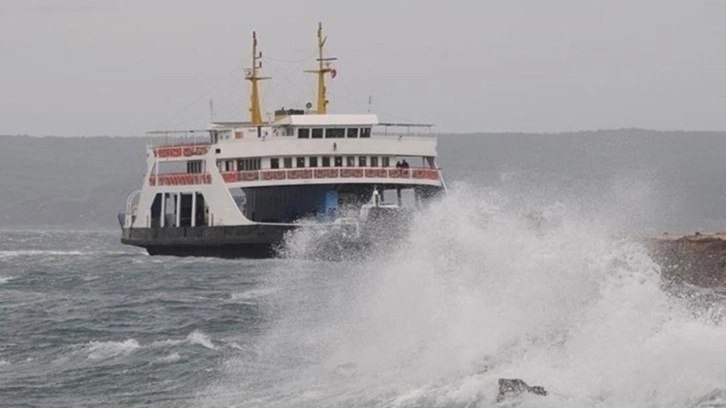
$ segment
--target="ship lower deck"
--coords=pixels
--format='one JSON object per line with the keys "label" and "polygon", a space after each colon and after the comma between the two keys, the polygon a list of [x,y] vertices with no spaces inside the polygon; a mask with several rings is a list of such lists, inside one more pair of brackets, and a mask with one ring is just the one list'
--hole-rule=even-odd
{"label": "ship lower deck", "polygon": [[281,244],[286,233],[296,227],[291,225],[254,224],[256,225],[226,226],[174,227],[140,228],[124,228],[121,243],[146,249],[150,255],[199,256],[230,258],[267,258],[275,256],[277,246]]}
{"label": "ship lower deck", "polygon": [[150,255],[195,256],[230,258],[268,258],[277,256],[284,252],[285,239],[288,233],[301,228],[308,228],[314,237],[307,255],[317,258],[342,258],[354,255],[363,249],[368,253],[375,250],[392,246],[399,241],[405,232],[413,214],[411,210],[395,208],[376,207],[368,209],[364,224],[351,221],[326,223],[307,222],[298,224],[287,224],[261,223],[253,225],[180,227],[172,226],[145,228],[123,228],[121,243],[146,249]]}

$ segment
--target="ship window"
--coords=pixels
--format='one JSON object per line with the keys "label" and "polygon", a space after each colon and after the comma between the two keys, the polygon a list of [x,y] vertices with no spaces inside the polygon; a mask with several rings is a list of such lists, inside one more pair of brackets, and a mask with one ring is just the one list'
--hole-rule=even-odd
{"label": "ship window", "polygon": [[194,160],[192,161],[188,161],[187,164],[187,173],[202,173],[202,161],[200,160]]}
{"label": "ship window", "polygon": [[382,167],[390,167],[390,158],[388,157],[382,157],[381,160],[382,163],[381,164]]}
{"label": "ship window", "polygon": [[346,166],[349,167],[354,167],[355,165],[355,157],[353,156],[347,156],[346,159]]}
{"label": "ship window", "polygon": [[367,160],[366,156],[360,156],[359,159],[359,167],[366,167],[367,165]]}
{"label": "ship window", "polygon": [[328,138],[343,138],[345,134],[345,129],[343,128],[328,128],[325,133],[325,137]]}
{"label": "ship window", "polygon": [[343,165],[343,160],[342,156],[335,156],[335,167],[342,167]]}
{"label": "ship window", "polygon": [[297,157],[296,162],[296,167],[301,168],[305,167],[305,157]]}
{"label": "ship window", "polygon": [[322,159],[322,167],[330,167],[330,157],[328,156],[323,156]]}
{"label": "ship window", "polygon": [[378,157],[376,156],[371,156],[370,159],[370,166],[373,167],[378,167]]}
{"label": "ship window", "polygon": [[361,128],[360,137],[363,138],[367,138],[371,136],[371,128],[369,127],[364,127],[366,128]]}
{"label": "ship window", "polygon": [[285,168],[292,168],[292,158],[288,157],[287,157],[283,159],[284,167]]}
{"label": "ship window", "polygon": [[270,161],[270,168],[273,169],[279,169],[280,167],[279,162],[279,158],[271,158]]}
{"label": "ship window", "polygon": [[224,163],[224,171],[230,172],[228,171],[234,171],[234,164],[235,164],[233,160],[226,160]]}
{"label": "ship window", "polygon": [[309,167],[318,167],[318,158],[315,156],[311,157],[309,157]]}
{"label": "ship window", "polygon": [[237,170],[239,171],[260,170],[260,163],[261,161],[258,157],[253,159],[241,159],[237,160]]}
{"label": "ship window", "polygon": [[313,128],[312,131],[312,138],[323,138],[323,131],[325,131],[321,128]]}
{"label": "ship window", "polygon": [[358,136],[358,128],[348,128],[347,131],[347,137],[350,138],[357,138]]}
{"label": "ship window", "polygon": [[298,138],[309,138],[310,136],[310,129],[308,128],[299,128],[298,131]]}

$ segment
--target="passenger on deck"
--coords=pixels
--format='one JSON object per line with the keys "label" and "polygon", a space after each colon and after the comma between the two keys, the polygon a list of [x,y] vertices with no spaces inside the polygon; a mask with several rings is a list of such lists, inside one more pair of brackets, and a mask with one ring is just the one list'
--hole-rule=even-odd
{"label": "passenger on deck", "polygon": [[401,164],[401,168],[403,168],[408,169],[409,167],[409,166],[408,162],[404,159]]}
{"label": "passenger on deck", "polygon": [[396,168],[401,168],[402,166],[401,161],[397,161],[396,166]]}

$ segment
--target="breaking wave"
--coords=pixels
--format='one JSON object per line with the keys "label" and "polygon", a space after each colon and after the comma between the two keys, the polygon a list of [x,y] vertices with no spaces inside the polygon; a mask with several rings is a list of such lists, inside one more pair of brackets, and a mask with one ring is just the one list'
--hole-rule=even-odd
{"label": "breaking wave", "polygon": [[133,339],[128,339],[121,342],[108,341],[110,342],[90,342],[88,358],[92,360],[99,360],[106,359],[122,355],[128,354],[140,347],[139,343]]}
{"label": "breaking wave", "polygon": [[252,289],[242,292],[235,292],[230,295],[230,300],[235,301],[253,301],[262,298],[267,297],[276,293],[278,291],[274,288],[262,288],[260,289]]}
{"label": "breaking wave", "polygon": [[[165,340],[144,344],[140,344],[137,340],[130,338],[123,341],[90,342],[87,349],[89,359],[94,360],[103,360],[120,356],[125,356],[139,349],[146,348],[165,348],[188,344],[186,345],[200,346],[209,350],[218,350],[209,336],[199,331],[195,330],[182,340]],[[175,361],[179,357],[178,353],[171,353],[170,355],[160,358],[159,361]]]}
{"label": "breaking wave", "polygon": [[20,249],[16,250],[0,250],[0,259],[6,259],[24,257],[70,257],[93,256],[111,256],[128,255],[129,251],[96,251],[74,250],[58,250],[36,249]]}
{"label": "breaking wave", "polygon": [[[658,267],[640,243],[616,237],[606,218],[582,217],[562,204],[542,209],[534,219],[530,210],[483,191],[476,191],[463,186],[419,213],[405,238],[383,253],[370,254],[362,261],[338,263],[280,261],[275,282],[282,305],[264,311],[274,323],[258,341],[253,355],[233,356],[226,364],[219,384],[205,391],[201,406],[378,406],[382,407],[437,406],[487,407],[495,404],[498,378],[518,378],[545,387],[551,395],[523,397],[520,406],[560,406],[645,407],[722,406],[726,381],[726,327],[719,316],[724,304],[693,306],[686,297],[674,295],[661,280]],[[294,248],[305,248],[297,235]]]}
{"label": "breaking wave", "polygon": [[165,363],[170,363],[179,361],[181,358],[180,354],[176,352],[164,356],[157,359],[158,362]]}
{"label": "breaking wave", "polygon": [[190,344],[195,345],[199,345],[208,349],[212,350],[216,350],[217,348],[206,334],[198,331],[194,331],[189,335],[187,336],[186,341]]}
{"label": "breaking wave", "polygon": [[88,254],[88,252],[72,250],[0,250],[0,258],[6,258],[26,256],[79,256]]}

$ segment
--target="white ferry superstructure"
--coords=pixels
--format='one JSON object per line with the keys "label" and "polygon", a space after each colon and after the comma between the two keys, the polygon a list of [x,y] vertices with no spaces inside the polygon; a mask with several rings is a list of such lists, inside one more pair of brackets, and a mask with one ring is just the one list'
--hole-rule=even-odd
{"label": "white ferry superstructure", "polygon": [[319,25],[317,35],[318,57],[316,70],[308,71],[317,75],[317,103],[314,110],[310,103],[303,109],[282,109],[275,111],[274,117],[263,121],[259,98],[258,82],[269,78],[260,76],[261,55],[253,32],[252,67],[246,71],[246,79],[250,81],[250,120],[246,122],[214,122],[205,130],[149,132],[151,137],[147,150],[147,168],[142,188],[128,196],[125,211],[118,217],[122,227],[122,243],[145,248],[152,255],[240,257],[271,257],[288,231],[313,223],[318,227],[338,228],[342,224],[355,224],[355,231],[365,229],[372,213],[400,209],[402,193],[413,198],[417,206],[446,189],[437,161],[437,140],[434,135],[417,133],[431,125],[380,123],[376,114],[328,114],[326,76],[336,74],[330,59],[324,56],[325,38]]}

